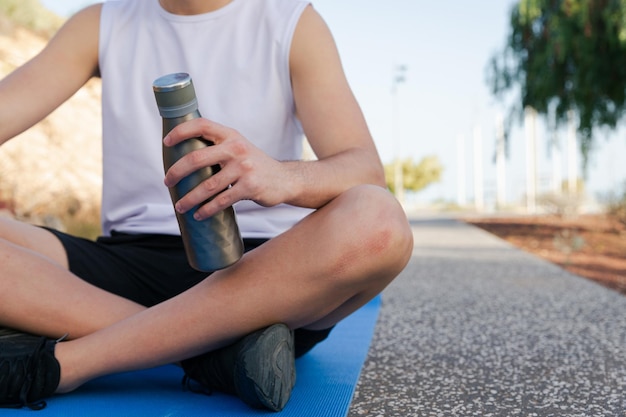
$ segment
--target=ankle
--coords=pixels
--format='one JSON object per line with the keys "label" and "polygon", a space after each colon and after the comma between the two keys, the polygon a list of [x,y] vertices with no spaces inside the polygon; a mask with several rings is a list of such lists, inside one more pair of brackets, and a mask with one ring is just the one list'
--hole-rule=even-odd
{"label": "ankle", "polygon": [[57,394],[70,392],[76,389],[87,381],[77,370],[81,368],[74,365],[73,357],[71,353],[72,341],[67,342],[59,342],[55,347],[55,357],[59,363],[61,372],[60,373],[60,379],[59,384],[55,392]]}

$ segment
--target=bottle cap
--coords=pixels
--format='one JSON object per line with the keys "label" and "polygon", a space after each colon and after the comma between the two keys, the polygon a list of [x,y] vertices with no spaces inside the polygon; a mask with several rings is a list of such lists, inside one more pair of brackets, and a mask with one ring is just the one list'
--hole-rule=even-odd
{"label": "bottle cap", "polygon": [[160,77],[153,82],[153,89],[160,114],[163,118],[175,118],[184,116],[197,110],[198,106],[193,83],[188,73],[174,73]]}

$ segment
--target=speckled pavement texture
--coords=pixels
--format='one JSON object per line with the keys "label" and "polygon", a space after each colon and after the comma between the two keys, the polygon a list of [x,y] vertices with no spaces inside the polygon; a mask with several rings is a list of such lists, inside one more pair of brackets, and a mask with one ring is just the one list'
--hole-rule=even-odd
{"label": "speckled pavement texture", "polygon": [[408,267],[383,293],[383,304],[368,357],[364,366],[348,416],[501,416],[505,417],[560,416],[626,416],[626,297],[579,277],[574,276],[553,265],[521,251],[479,229],[454,220],[445,218],[421,219],[412,220],[415,238],[414,255]]}

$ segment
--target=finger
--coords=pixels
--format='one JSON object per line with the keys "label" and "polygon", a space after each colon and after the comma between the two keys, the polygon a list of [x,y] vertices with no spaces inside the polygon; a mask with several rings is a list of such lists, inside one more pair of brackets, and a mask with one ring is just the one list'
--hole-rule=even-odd
{"label": "finger", "polygon": [[199,221],[202,221],[231,206],[242,199],[238,195],[237,188],[236,186],[232,186],[217,194],[213,199],[199,207],[194,214],[194,218]]}
{"label": "finger", "polygon": [[211,167],[216,165],[220,165],[221,161],[219,149],[214,146],[209,146],[192,151],[183,156],[170,166],[165,175],[164,182],[166,186],[171,187],[176,185],[180,180],[197,171],[206,167]]}
{"label": "finger", "polygon": [[220,143],[228,136],[230,129],[218,123],[202,118],[196,118],[180,124],[173,129],[164,137],[163,141],[166,146],[173,146],[190,138],[199,137],[214,143]]}
{"label": "finger", "polygon": [[225,169],[203,181],[176,202],[175,208],[180,213],[186,212],[197,206],[201,205],[208,200],[213,198],[228,188],[236,179],[235,175],[229,169]]}

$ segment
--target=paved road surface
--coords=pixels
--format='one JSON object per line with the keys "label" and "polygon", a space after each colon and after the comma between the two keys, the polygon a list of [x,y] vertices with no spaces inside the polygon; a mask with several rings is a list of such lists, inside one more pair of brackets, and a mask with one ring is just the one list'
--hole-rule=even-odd
{"label": "paved road surface", "polygon": [[525,416],[607,416],[626,417],[626,297],[584,279],[572,275],[555,266],[523,252],[479,229],[451,219],[439,218],[412,220],[415,238],[414,255],[408,267],[383,293],[383,305],[368,357],[348,416],[501,416],[506,417]]}

